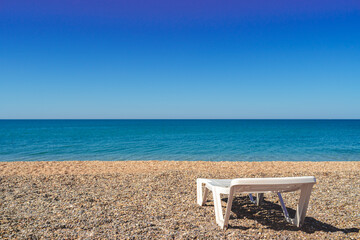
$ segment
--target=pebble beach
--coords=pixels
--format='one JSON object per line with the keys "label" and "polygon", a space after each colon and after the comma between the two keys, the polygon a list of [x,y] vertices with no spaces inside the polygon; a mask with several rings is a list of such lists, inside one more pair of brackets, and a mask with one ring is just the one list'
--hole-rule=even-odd
{"label": "pebble beach", "polygon": [[[360,162],[203,162],[169,161],[81,161],[53,162],[0,162],[0,239],[164,239],[340,239],[360,239]],[[290,225],[284,220],[279,202],[275,194],[265,194],[264,204],[258,207],[251,203],[247,195],[236,195],[232,210],[228,229],[222,230],[216,225],[213,205],[211,195],[205,206],[201,207],[196,204],[196,178],[284,177],[314,175],[318,181],[314,187],[304,225],[300,228]],[[291,216],[295,212],[298,192],[282,194]],[[225,195],[222,202],[224,207],[227,199]]]}

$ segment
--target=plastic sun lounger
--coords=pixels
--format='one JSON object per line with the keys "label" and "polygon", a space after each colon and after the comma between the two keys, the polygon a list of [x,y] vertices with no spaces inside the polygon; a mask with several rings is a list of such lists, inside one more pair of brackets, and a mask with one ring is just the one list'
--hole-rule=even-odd
{"label": "plastic sun lounger", "polygon": [[[264,193],[272,192],[278,195],[285,218],[288,222],[299,227],[303,224],[306,214],[312,188],[316,181],[315,176],[308,176],[306,177],[295,177],[273,178],[250,178],[228,179],[205,179],[201,178],[197,179],[197,202],[201,207],[205,204],[208,193],[209,190],[213,192],[214,205],[215,211],[216,223],[222,228],[227,228],[229,220],[234,193],[249,193],[250,200],[258,205],[260,205]],[[301,190],[295,218],[290,218],[283,200],[281,193],[296,191]],[[220,194],[228,194],[228,199],[225,214],[223,217]],[[254,201],[252,194],[257,193],[256,201]],[[205,184],[205,189],[203,194],[203,184]]]}

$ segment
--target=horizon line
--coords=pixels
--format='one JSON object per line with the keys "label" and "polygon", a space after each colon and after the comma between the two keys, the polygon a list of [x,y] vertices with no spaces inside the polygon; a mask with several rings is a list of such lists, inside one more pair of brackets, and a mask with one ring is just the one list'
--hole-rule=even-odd
{"label": "horizon line", "polygon": [[13,120],[360,120],[360,118],[13,118],[5,119],[7,118],[1,119],[0,117],[0,121]]}

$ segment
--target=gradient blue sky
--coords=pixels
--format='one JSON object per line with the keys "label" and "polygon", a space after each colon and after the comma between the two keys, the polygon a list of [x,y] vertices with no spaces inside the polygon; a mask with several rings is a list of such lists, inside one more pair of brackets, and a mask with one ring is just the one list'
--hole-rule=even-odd
{"label": "gradient blue sky", "polygon": [[173,1],[169,0],[157,1],[140,0],[122,1],[108,0],[98,1],[60,0],[14,1],[0,1],[0,118],[208,118],[360,118],[360,1],[249,1]]}

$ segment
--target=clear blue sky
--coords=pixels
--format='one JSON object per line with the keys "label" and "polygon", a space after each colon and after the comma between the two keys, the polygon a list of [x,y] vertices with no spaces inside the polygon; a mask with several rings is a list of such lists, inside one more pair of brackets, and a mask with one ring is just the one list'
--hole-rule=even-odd
{"label": "clear blue sky", "polygon": [[153,1],[138,0],[124,1],[107,0],[99,1],[90,0],[86,1],[60,0],[14,1],[0,1],[0,118],[228,118],[360,118],[360,1],[215,1],[211,0]]}

